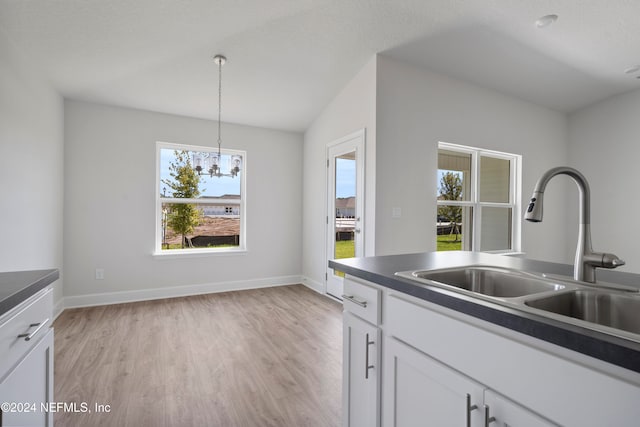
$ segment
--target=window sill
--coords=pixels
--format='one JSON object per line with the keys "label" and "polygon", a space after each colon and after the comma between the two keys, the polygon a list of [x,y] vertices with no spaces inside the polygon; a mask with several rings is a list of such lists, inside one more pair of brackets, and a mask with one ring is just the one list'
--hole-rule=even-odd
{"label": "window sill", "polygon": [[217,256],[232,256],[243,255],[249,252],[244,248],[242,249],[209,249],[211,250],[203,249],[191,249],[163,251],[153,251],[152,256],[157,259],[195,258]]}

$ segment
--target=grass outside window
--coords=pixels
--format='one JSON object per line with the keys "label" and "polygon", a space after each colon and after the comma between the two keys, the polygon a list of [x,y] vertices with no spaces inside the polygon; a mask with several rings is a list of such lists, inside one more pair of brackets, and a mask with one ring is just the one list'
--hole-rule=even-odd
{"label": "grass outside window", "polygon": [[437,251],[449,251],[462,250],[461,235],[458,235],[458,241],[455,241],[457,236],[453,235],[446,234],[444,235],[437,235]]}

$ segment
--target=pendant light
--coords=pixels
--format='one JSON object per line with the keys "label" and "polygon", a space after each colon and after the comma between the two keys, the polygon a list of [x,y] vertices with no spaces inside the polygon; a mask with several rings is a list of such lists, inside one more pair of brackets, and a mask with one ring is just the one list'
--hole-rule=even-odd
{"label": "pendant light", "polygon": [[[207,173],[212,177],[234,177],[238,175],[242,162],[242,156],[238,155],[231,155],[229,162],[229,170],[226,174],[222,172],[222,160],[221,147],[222,143],[221,132],[221,105],[222,83],[222,67],[227,61],[225,56],[218,54],[213,57],[214,64],[218,65],[218,94],[217,141],[218,149],[217,153],[209,153],[203,158],[195,162],[196,166],[195,169],[199,175],[208,167]],[[206,166],[203,168],[202,163]]]}

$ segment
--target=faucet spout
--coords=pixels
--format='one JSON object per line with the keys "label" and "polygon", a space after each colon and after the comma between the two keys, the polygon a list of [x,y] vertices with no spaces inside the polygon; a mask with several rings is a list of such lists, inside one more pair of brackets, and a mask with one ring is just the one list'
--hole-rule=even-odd
{"label": "faucet spout", "polygon": [[543,174],[536,184],[529,204],[523,218],[532,222],[541,222],[543,218],[543,204],[544,192],[549,181],[554,177],[561,174],[567,175],[575,181],[579,190],[579,229],[577,246],[574,265],[574,280],[596,283],[595,273],[596,267],[605,268],[615,268],[626,263],[613,254],[594,252],[592,248],[590,226],[590,190],[587,180],[578,170],[564,166],[553,168]]}
{"label": "faucet spout", "polygon": [[540,177],[535,186],[531,200],[525,215],[526,220],[534,222],[541,222],[543,217],[543,198],[544,192],[549,181],[554,177],[560,174],[568,175],[575,181],[578,186],[579,192],[580,209],[579,224],[590,224],[590,189],[586,178],[577,170],[573,168],[561,166],[550,169]]}

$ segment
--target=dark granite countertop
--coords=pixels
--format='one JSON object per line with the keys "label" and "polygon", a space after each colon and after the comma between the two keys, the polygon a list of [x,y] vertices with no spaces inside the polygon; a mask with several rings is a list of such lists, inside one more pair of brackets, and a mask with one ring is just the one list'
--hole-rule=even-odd
{"label": "dark granite countertop", "polygon": [[[488,265],[516,269],[529,272],[559,275],[572,277],[573,266],[514,257],[472,252],[433,252],[425,253],[342,259],[329,262],[329,266],[351,275],[486,321],[613,364],[640,373],[640,341],[618,336],[524,311],[482,299],[475,298],[434,286],[416,284],[410,280],[394,275],[400,271],[437,269],[470,265]],[[597,274],[598,280],[636,286],[640,286],[640,275],[609,271],[598,269]]]}
{"label": "dark granite countertop", "polygon": [[59,278],[59,269],[48,269],[46,270],[35,270],[11,272],[0,272],[0,317],[27,299]]}

